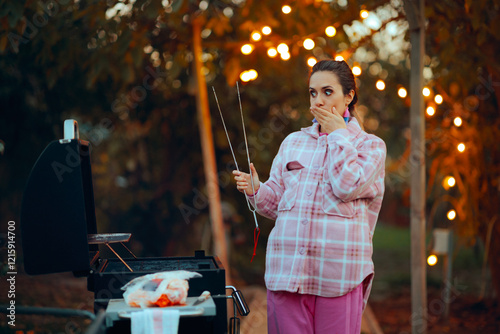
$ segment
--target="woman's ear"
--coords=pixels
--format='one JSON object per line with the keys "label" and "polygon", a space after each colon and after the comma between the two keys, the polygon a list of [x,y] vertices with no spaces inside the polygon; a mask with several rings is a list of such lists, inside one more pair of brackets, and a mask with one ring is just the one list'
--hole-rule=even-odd
{"label": "woman's ear", "polygon": [[353,90],[352,90],[347,94],[345,96],[347,106],[348,105],[353,101],[355,95],[355,91]]}

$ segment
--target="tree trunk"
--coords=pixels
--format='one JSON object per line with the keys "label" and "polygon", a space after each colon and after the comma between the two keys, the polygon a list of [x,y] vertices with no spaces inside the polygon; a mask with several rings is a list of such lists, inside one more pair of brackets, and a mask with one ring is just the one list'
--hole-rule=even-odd
{"label": "tree trunk", "polygon": [[195,73],[197,84],[197,92],[196,96],[198,120],[199,125],[205,175],[207,187],[207,195],[209,202],[209,208],[212,231],[214,251],[221,261],[225,268],[226,278],[226,283],[230,283],[229,268],[229,264],[227,256],[227,249],[220,197],[215,155],[207,90],[205,78],[201,71],[202,67],[201,24],[196,18],[193,22],[193,48],[195,68]]}
{"label": "tree trunk", "polygon": [[485,245],[489,246],[487,250],[487,259],[489,263],[491,276],[492,285],[494,290],[496,300],[500,312],[500,257],[497,255],[500,254],[500,219],[497,218],[493,223],[494,224],[491,233],[489,237],[487,231],[484,239]]}
{"label": "tree trunk", "polygon": [[423,62],[425,46],[425,39],[424,0],[405,0],[404,4],[407,17],[410,27],[411,55],[410,90],[411,105],[410,110],[411,145],[410,159],[411,171],[410,179],[411,201],[410,213],[411,235],[411,289],[412,311],[411,322],[413,334],[427,334],[427,301],[426,278],[425,243],[426,228],[425,219],[425,129],[424,102],[422,94],[423,80]]}

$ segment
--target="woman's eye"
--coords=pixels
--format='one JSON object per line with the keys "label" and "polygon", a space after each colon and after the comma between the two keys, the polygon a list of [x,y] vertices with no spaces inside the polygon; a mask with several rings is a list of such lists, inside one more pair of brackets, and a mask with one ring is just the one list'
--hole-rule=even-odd
{"label": "woman's eye", "polygon": [[326,90],[325,93],[328,97],[329,96],[334,93],[333,92],[332,90]]}
{"label": "woman's eye", "polygon": [[310,91],[310,95],[313,97],[316,97],[317,93],[314,91]]}

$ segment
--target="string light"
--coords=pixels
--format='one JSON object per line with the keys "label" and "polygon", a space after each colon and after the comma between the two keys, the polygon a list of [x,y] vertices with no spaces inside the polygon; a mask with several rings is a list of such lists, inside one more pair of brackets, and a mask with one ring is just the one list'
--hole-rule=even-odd
{"label": "string light", "polygon": [[265,35],[267,35],[271,34],[272,30],[269,26],[264,26],[261,31],[263,31],[261,32]]}
{"label": "string light", "polygon": [[241,52],[246,55],[250,55],[248,54],[252,53],[253,49],[254,49],[252,45],[250,44],[246,44],[241,47]]}
{"label": "string light", "polygon": [[355,67],[354,65],[352,69],[353,75],[357,76],[361,75],[362,72],[361,67],[360,67],[356,65]]}
{"label": "string light", "polygon": [[316,58],[312,57],[308,58],[307,62],[308,66],[313,67],[317,62]]}
{"label": "string light", "polygon": [[435,108],[431,106],[429,106],[428,108],[427,106],[426,112],[429,116],[433,116],[435,113]]}
{"label": "string light", "polygon": [[450,189],[450,188],[455,186],[456,182],[455,178],[451,176],[448,176],[443,179],[442,184],[443,188],[446,190]]}
{"label": "string light", "polygon": [[284,61],[285,59],[285,61],[290,59],[291,56],[289,52],[282,52],[281,54],[280,52],[280,56]]}
{"label": "string light", "polygon": [[443,97],[439,94],[437,94],[434,99],[434,100],[436,103],[437,104],[442,104],[443,102]]}
{"label": "string light", "polygon": [[398,96],[401,98],[405,98],[407,95],[407,90],[404,88],[402,87],[398,89]]}
{"label": "string light", "polygon": [[288,45],[284,43],[282,43],[277,46],[277,50],[280,54],[287,53],[288,53],[289,49]]}
{"label": "string light", "polygon": [[461,143],[457,145],[457,149],[460,153],[464,152],[464,151],[466,147],[464,143]]}
{"label": "string light", "polygon": [[433,265],[437,264],[438,260],[436,255],[433,254],[431,255],[427,258],[427,262],[429,266],[435,266]]}
{"label": "string light", "polygon": [[369,14],[370,13],[366,10],[361,10],[360,12],[360,16],[363,20],[364,19],[368,18]]}
{"label": "string light", "polygon": [[307,50],[311,50],[315,47],[315,43],[312,39],[308,38],[303,42],[303,47]]}
{"label": "string light", "polygon": [[450,210],[449,212],[448,210],[447,217],[450,221],[455,219],[456,217],[456,211],[454,210]]}
{"label": "string light", "polygon": [[451,176],[449,176],[445,179],[448,186],[451,187],[455,186],[456,182],[455,178]]}
{"label": "string light", "polygon": [[462,119],[459,117],[455,117],[454,121],[454,125],[458,127],[460,127],[462,124]]}
{"label": "string light", "polygon": [[431,94],[431,92],[429,88],[428,87],[424,87],[422,92],[425,97],[429,97]]}
{"label": "string light", "polygon": [[267,50],[267,55],[272,58],[273,58],[277,56],[278,52],[276,49],[277,48],[272,47]]}
{"label": "string light", "polygon": [[284,5],[282,8],[282,12],[285,14],[289,14],[291,11],[291,7],[287,5]]}
{"label": "string light", "polygon": [[253,80],[255,80],[258,76],[258,74],[256,70],[252,69],[251,70],[245,71],[244,71],[240,74],[240,78],[243,82],[247,82]]}
{"label": "string light", "polygon": [[376,88],[381,91],[383,91],[385,88],[385,82],[382,80],[378,80],[376,83]]}
{"label": "string light", "polygon": [[253,33],[252,31],[251,37],[253,41],[259,41],[262,37],[260,33],[256,31],[254,31]]}
{"label": "string light", "polygon": [[344,57],[340,55],[337,55],[335,58],[336,61],[344,61]]}
{"label": "string light", "polygon": [[335,27],[331,26],[328,26],[325,30],[325,34],[329,37],[334,37],[336,35],[336,31]]}

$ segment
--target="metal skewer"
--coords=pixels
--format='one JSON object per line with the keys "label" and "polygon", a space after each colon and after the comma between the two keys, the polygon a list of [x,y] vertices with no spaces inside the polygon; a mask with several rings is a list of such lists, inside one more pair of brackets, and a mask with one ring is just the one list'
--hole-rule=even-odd
{"label": "metal skewer", "polygon": [[[255,189],[253,181],[253,174],[251,168],[251,164],[249,154],[248,142],[246,132],[242,107],[239,87],[238,82],[236,82],[238,98],[239,102],[240,112],[242,123],[244,137],[246,149],[247,159],[248,163],[252,189],[253,194],[255,194]],[[254,249],[251,262],[255,254],[258,238],[260,234],[260,230],[257,219],[255,205],[255,198],[253,195],[254,207],[251,205],[247,194],[244,192],[247,203],[248,209],[252,212],[254,219],[255,223],[254,238]],[[214,87],[212,86],[216,102],[225,132],[230,148],[236,168],[240,173],[240,171],[234,152],[228,133],[217,96],[216,92]]]}

